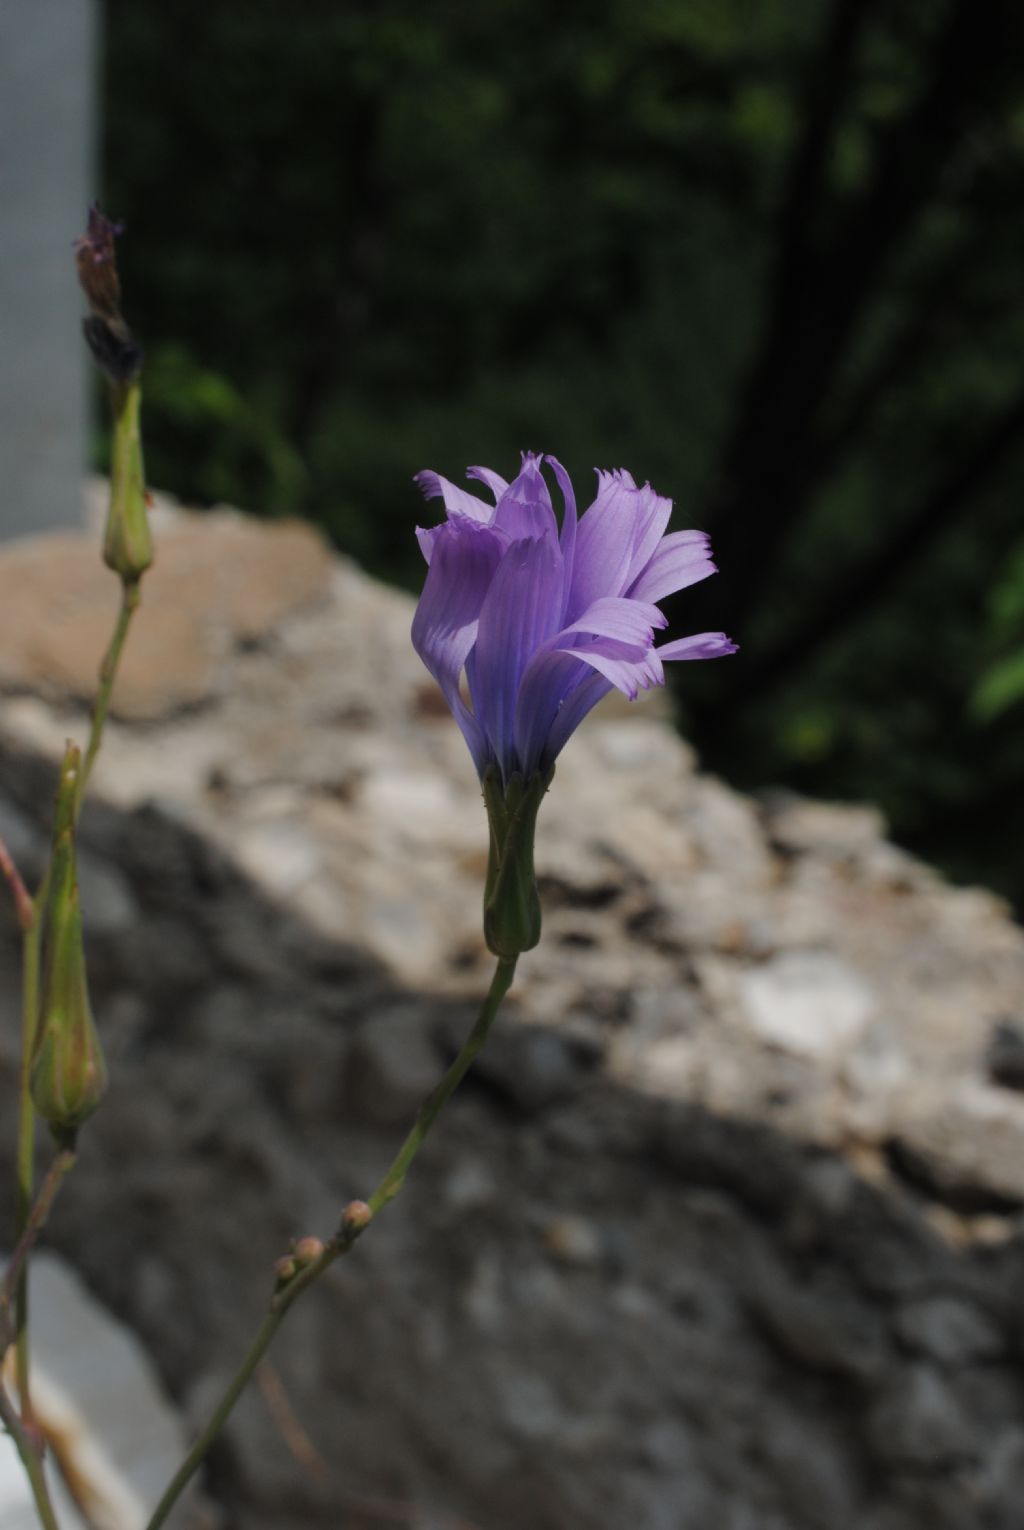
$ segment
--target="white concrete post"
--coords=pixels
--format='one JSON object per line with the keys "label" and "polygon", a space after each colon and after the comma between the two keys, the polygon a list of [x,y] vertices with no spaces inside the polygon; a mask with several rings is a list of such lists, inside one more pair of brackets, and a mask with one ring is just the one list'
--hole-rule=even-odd
{"label": "white concrete post", "polygon": [[86,359],[80,328],[84,305],[76,283],[72,244],[84,228],[92,181],[96,22],[95,0],[0,0],[0,540],[81,521],[85,448]]}

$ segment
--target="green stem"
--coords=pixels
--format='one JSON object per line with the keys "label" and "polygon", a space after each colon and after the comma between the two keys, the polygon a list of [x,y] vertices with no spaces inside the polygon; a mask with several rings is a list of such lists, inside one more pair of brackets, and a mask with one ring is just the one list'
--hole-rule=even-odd
{"label": "green stem", "polygon": [[518,958],[514,956],[499,958],[491,985],[477,1021],[459,1054],[438,1086],[420,1108],[414,1125],[388,1170],[368,1201],[371,1212],[376,1215],[401,1189],[406,1174],[438,1116],[460,1083],[483,1046],[502,1002],[512,984]]}
{"label": "green stem", "polygon": [[[19,1080],[19,1112],[16,1167],[17,1177],[17,1232],[19,1243],[26,1231],[31,1214],[33,1195],[35,1116],[31,1093],[31,1068],[38,1020],[41,914],[49,878],[48,874],[35,904],[36,914],[32,927],[24,932],[22,943],[22,1013],[21,1060]],[[27,1270],[23,1266],[19,1272],[15,1294],[16,1376],[22,1417],[28,1421],[32,1417],[29,1370]]]}
{"label": "green stem", "polygon": [[35,915],[33,901],[8,848],[0,837],[0,874],[7,878],[15,905],[19,926],[23,933],[32,927]]}
{"label": "green stem", "polygon": [[76,1162],[76,1155],[71,1147],[60,1150],[44,1179],[38,1195],[26,1219],[26,1224],[7,1266],[0,1288],[0,1336],[5,1350],[9,1340],[7,1326],[11,1304],[21,1279],[30,1254],[47,1221],[64,1179]]}
{"label": "green stem", "polygon": [[121,605],[113,634],[99,671],[99,686],[92,711],[90,733],[82,767],[77,797],[76,816],[80,813],[91,772],[101,745],[116,676],[132,618],[140,603],[140,585],[137,579],[123,581]]}
{"label": "green stem", "polygon": [[168,1486],[148,1523],[146,1530],[154,1530],[163,1525],[184,1489],[201,1464],[267,1349],[284,1316],[283,1311],[270,1310],[266,1316],[244,1360],[206,1426]]}
{"label": "green stem", "polygon": [[[51,879],[52,860],[34,901],[31,926],[23,930],[22,955],[22,1022],[17,1159],[16,1235],[19,1241],[25,1233],[33,1206],[35,1115],[31,1094],[31,1072],[38,1020],[40,957],[44,918]],[[121,603],[115,628],[99,670],[99,685],[91,716],[90,733],[75,800],[75,818],[80,813],[91,771],[102,742],[111,696],[131,621],[140,600],[139,580],[123,580]],[[16,1357],[16,1377],[23,1419],[31,1420],[29,1348],[29,1306],[27,1268],[21,1268],[15,1295]]]}
{"label": "green stem", "polygon": [[[259,1364],[285,1316],[298,1297],[338,1259],[349,1251],[370,1221],[368,1216],[354,1225],[343,1225],[341,1232],[324,1247],[323,1251],[277,1290],[271,1300],[270,1307],[244,1359],[211,1418],[163,1494],[145,1530],[159,1530],[220,1433],[238,1399]],[[500,958],[477,1021],[453,1064],[421,1107],[410,1132],[363,1210],[375,1215],[399,1193],[407,1173],[434,1124],[485,1043],[494,1020],[514,978],[517,957]]]}
{"label": "green stem", "polygon": [[50,1499],[45,1477],[41,1453],[35,1448],[4,1387],[0,1384],[0,1422],[13,1440],[29,1481],[36,1508],[43,1530],[60,1530]]}

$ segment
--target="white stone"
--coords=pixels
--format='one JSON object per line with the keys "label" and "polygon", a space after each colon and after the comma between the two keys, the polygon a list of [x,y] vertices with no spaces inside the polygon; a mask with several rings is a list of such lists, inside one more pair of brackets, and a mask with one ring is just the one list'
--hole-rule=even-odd
{"label": "white stone", "polygon": [[826,952],[788,952],[740,975],[739,984],[744,1014],[751,1028],[765,1041],[804,1056],[823,1057],[846,1048],[861,1034],[872,1014],[874,1002],[870,989],[852,969]]}
{"label": "white stone", "polygon": [[256,823],[244,830],[237,847],[238,859],[246,871],[263,886],[278,896],[289,895],[312,878],[321,867],[321,851],[302,823],[286,819]]}
{"label": "white stone", "polygon": [[[50,1473],[55,1508],[62,1530],[143,1530],[151,1511],[188,1447],[180,1421],[164,1396],[140,1342],[91,1297],[75,1274],[56,1257],[42,1252],[32,1262],[33,1404],[51,1442]],[[0,1439],[0,1522],[5,1530],[38,1530],[38,1520],[13,1443]],[[54,1467],[55,1463],[75,1484],[77,1505]],[[168,1525],[183,1524],[182,1512],[177,1510]]]}

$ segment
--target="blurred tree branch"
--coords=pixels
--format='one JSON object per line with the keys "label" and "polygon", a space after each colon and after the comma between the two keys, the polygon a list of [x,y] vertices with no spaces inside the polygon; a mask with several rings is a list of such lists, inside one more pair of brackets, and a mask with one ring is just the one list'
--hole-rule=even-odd
{"label": "blurred tree branch", "polygon": [[[801,664],[866,617],[886,599],[914,562],[962,516],[970,512],[978,496],[997,474],[1024,430],[1024,385],[964,459],[929,492],[914,511],[902,519],[895,532],[828,589],[805,620],[794,625],[776,646],[752,655],[741,671],[731,699],[738,700],[755,695],[762,698]],[[718,716],[727,723],[729,709],[721,708]]]}
{"label": "blurred tree branch", "polygon": [[[867,318],[885,267],[921,219],[954,152],[968,130],[1001,111],[1006,85],[1014,76],[1022,38],[1021,12],[1003,0],[987,8],[983,26],[971,0],[954,0],[933,44],[920,97],[878,138],[873,175],[865,191],[846,208],[822,185],[821,158],[805,139],[824,123],[827,138],[836,117],[812,109],[806,118],[779,218],[780,251],[778,272],[747,381],[714,478],[706,518],[723,565],[731,569],[721,621],[726,629],[742,628],[770,590],[770,575],[783,551],[785,539],[809,509],[814,492],[842,440],[842,430],[829,446],[818,438],[857,327]],[[867,9],[841,0],[811,73],[831,71],[839,88],[848,77],[849,59]],[[872,388],[884,386],[890,368],[913,360],[928,327],[928,311],[920,308],[903,333],[904,356],[891,355],[854,408],[855,415],[873,404]],[[815,239],[811,229],[831,229]]]}

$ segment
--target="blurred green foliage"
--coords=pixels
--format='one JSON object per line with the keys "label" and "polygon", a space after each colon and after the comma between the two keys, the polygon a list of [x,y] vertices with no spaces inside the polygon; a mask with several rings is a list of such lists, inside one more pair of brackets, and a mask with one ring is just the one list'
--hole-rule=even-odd
{"label": "blurred green foliage", "polygon": [[408,481],[424,465],[456,477],[472,461],[510,472],[520,446],[556,450],[582,486],[592,465],[628,465],[677,500],[679,525],[704,524],[715,534],[723,573],[672,612],[677,632],[727,625],[743,646],[741,658],[686,675],[685,724],[712,764],[747,785],[782,782],[820,793],[879,800],[901,835],[963,876],[985,879],[1023,901],[1024,554],[1021,550],[1023,306],[1019,303],[1020,181],[1024,160],[1024,41],[1015,7],[993,0],[981,19],[964,0],[563,0],[492,0],[492,4],[257,0],[106,0],[104,204],[129,225],[120,253],[130,322],[148,342],[146,438],[150,479],[192,501],[309,515],[374,571],[412,586],[421,573],[411,527],[429,516]]}

